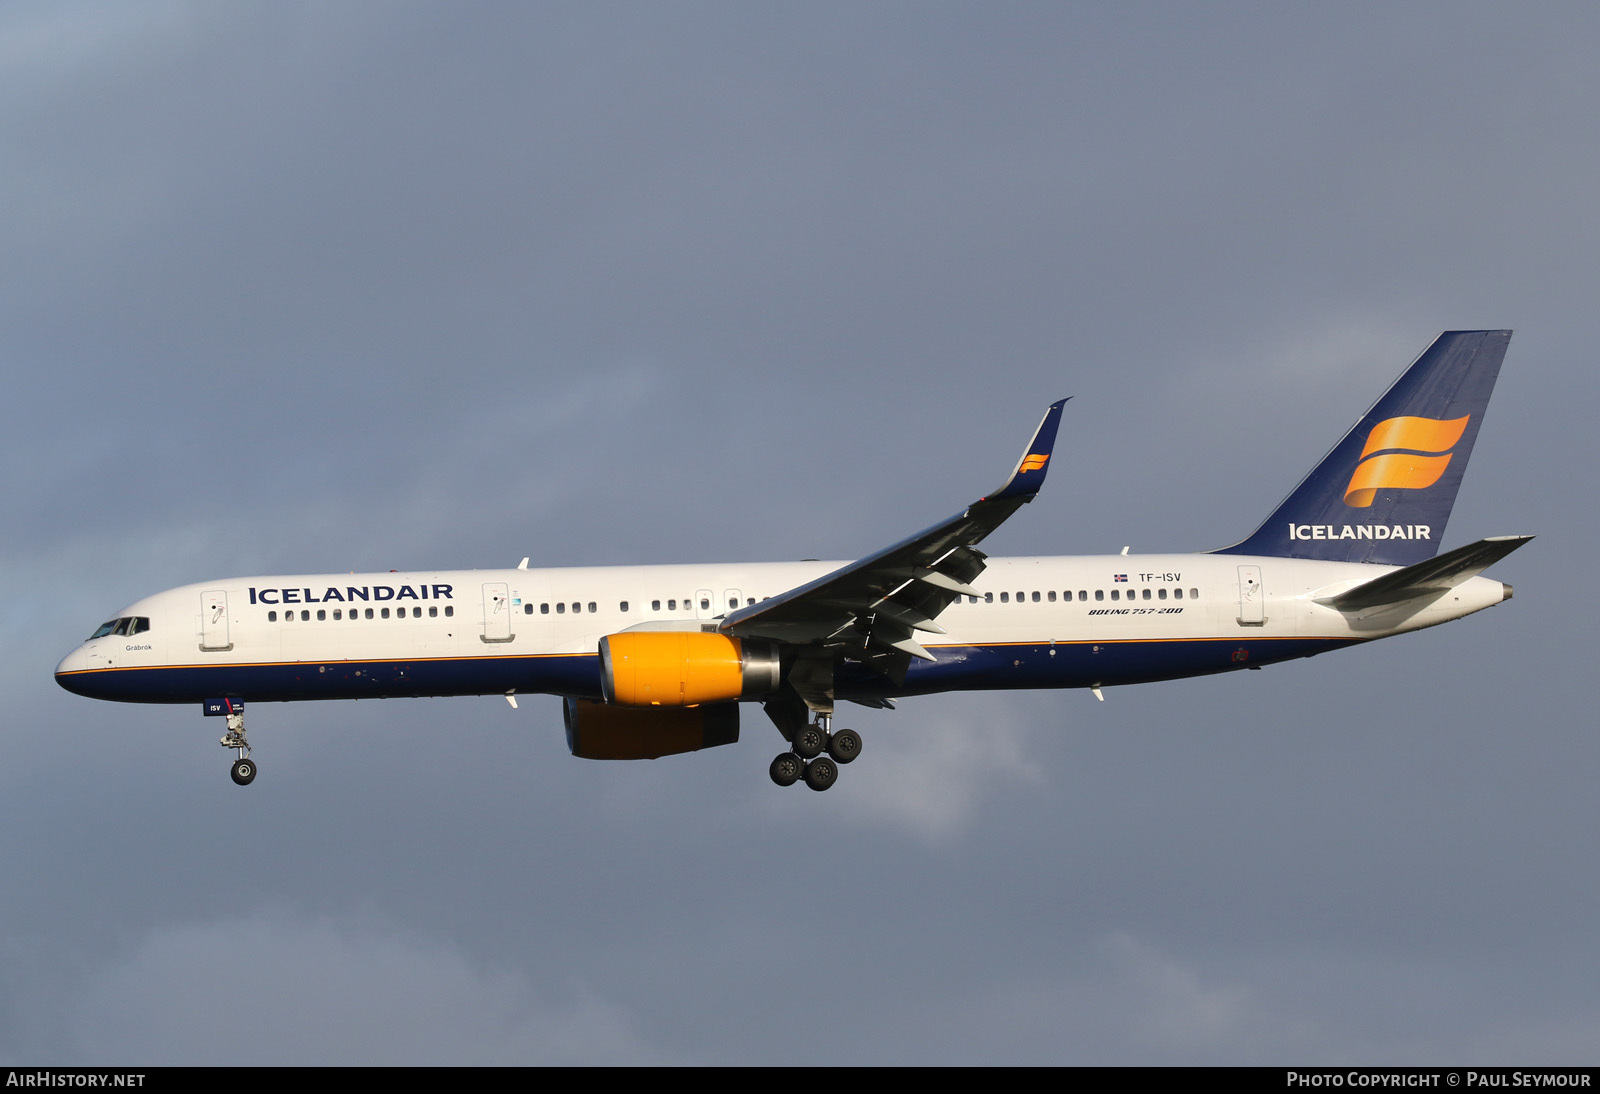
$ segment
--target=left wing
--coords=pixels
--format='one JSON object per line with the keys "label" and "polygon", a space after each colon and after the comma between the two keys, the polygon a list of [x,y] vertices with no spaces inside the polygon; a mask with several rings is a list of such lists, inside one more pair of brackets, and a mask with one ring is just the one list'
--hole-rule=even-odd
{"label": "left wing", "polygon": [[913,657],[935,660],[914,637],[915,632],[944,633],[934,619],[960,595],[979,595],[969,584],[984,570],[985,556],[975,546],[1036,495],[1044,480],[1066,398],[1051,404],[1013,474],[999,490],[973,503],[958,514],[915,535],[799,587],[728,614],[718,624],[721,632],[740,637],[762,637],[860,659],[899,681]]}

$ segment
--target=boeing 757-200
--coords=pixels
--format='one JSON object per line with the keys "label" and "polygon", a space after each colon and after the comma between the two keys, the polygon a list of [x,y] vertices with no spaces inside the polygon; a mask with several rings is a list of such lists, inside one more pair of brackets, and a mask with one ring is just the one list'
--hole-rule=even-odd
{"label": "boeing 757-200", "polygon": [[772,781],[826,790],[863,748],[858,732],[831,726],[840,700],[887,709],[898,697],[959,690],[1107,687],[1258,667],[1444,623],[1511,598],[1511,586],[1477,575],[1532,537],[1495,536],[1437,553],[1506,349],[1509,330],[1441,334],[1252,535],[1234,546],[1197,554],[990,558],[978,545],[1039,491],[1048,471],[1065,400],[1052,404],[1008,481],[950,518],[857,561],[543,569],[432,572],[256,577],[212,581],[161,592],[123,608],[59,663],[56,681],[78,695],[115,701],[201,704],[205,713],[227,719],[222,744],[237,753],[231,776],[243,786],[256,776],[243,721],[246,703],[427,696],[549,694],[562,698],[570,752],[596,760],[653,758],[737,741],[741,703],[760,703],[789,745],[770,765]]}

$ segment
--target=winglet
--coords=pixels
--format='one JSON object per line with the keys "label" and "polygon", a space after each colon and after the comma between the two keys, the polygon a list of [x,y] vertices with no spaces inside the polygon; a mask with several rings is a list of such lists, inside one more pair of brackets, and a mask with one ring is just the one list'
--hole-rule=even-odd
{"label": "winglet", "polygon": [[984,500],[1016,499],[1031,500],[1038,492],[1044,482],[1060,422],[1062,409],[1067,399],[1061,399],[1051,404],[1012,475],[1000,489],[988,495]]}

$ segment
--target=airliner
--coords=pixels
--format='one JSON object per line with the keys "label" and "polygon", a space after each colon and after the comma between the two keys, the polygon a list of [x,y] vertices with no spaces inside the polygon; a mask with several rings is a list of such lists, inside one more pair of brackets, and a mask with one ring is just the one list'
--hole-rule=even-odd
{"label": "airliner", "polygon": [[205,715],[223,718],[234,782],[247,786],[257,775],[243,720],[248,703],[438,696],[546,694],[562,698],[569,751],[592,759],[647,759],[735,743],[743,703],[759,703],[788,745],[769,766],[773,782],[826,791],[863,749],[860,734],[833,726],[837,702],[889,709],[901,697],[962,690],[1079,687],[1103,699],[1102,688],[1262,667],[1445,623],[1512,598],[1512,586],[1479,575],[1532,536],[1492,536],[1439,554],[1446,524],[1512,332],[1448,331],[1432,343],[1252,535],[1233,546],[1195,554],[988,558],[978,544],[1039,492],[1049,466],[1066,400],[1051,404],[1008,481],[948,519],[856,561],[540,569],[474,570],[248,577],[205,582],[159,593],[121,609],[59,663],[55,675],[61,687],[90,699],[200,705]]}

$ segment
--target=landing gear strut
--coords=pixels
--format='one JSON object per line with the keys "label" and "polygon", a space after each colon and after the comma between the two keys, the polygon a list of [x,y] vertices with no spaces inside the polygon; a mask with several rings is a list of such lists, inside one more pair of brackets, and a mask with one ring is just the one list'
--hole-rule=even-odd
{"label": "landing gear strut", "polygon": [[794,732],[791,751],[779,754],[772,762],[768,773],[778,786],[788,786],[803,780],[808,787],[819,792],[829,789],[838,778],[840,765],[849,763],[859,756],[862,748],[862,739],[856,731],[849,729],[830,732],[831,714],[817,713],[815,722],[807,724]]}
{"label": "landing gear strut", "polygon": [[256,776],[257,768],[250,756],[250,748],[245,731],[243,711],[232,711],[227,714],[227,731],[219,742],[223,747],[237,750],[238,756],[231,769],[231,777],[235,783],[242,786],[249,785]]}

